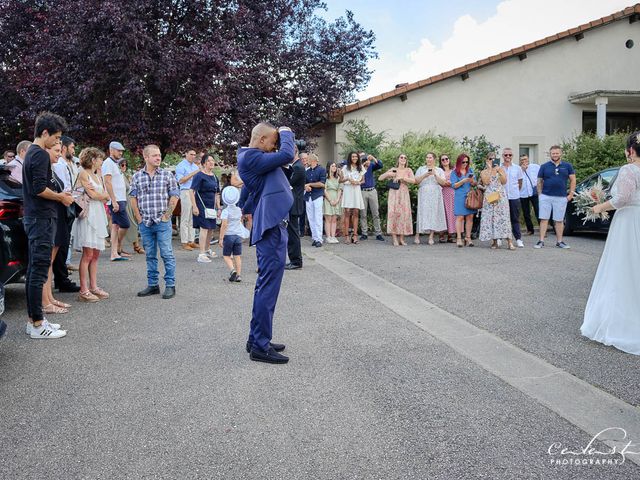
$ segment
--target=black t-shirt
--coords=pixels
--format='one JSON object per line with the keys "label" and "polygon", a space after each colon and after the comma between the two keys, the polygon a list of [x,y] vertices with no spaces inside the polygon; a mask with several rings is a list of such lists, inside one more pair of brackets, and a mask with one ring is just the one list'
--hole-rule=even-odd
{"label": "black t-shirt", "polygon": [[39,197],[38,194],[43,192],[47,188],[51,188],[52,176],[51,162],[49,154],[43,149],[36,144],[32,144],[26,153],[23,165],[23,193],[24,217],[47,218],[57,218],[57,202]]}

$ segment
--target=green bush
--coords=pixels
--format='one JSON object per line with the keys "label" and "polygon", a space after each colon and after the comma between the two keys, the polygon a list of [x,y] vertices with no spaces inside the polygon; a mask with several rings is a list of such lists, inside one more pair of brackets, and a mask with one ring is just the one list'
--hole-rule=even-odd
{"label": "green bush", "polygon": [[357,120],[350,120],[346,122],[347,127],[345,133],[347,141],[340,144],[342,158],[346,158],[349,152],[356,151],[358,152],[363,151],[369,154],[373,155],[377,158],[380,154],[380,149],[387,139],[386,132],[374,133],[364,120],[359,119]]}
{"label": "green bush", "polygon": [[578,182],[599,171],[612,166],[620,166],[626,164],[626,158],[624,152],[628,133],[616,133],[600,138],[597,135],[589,133],[583,133],[569,140],[565,140],[562,144],[564,154],[563,159],[572,164],[576,171],[576,175]]}

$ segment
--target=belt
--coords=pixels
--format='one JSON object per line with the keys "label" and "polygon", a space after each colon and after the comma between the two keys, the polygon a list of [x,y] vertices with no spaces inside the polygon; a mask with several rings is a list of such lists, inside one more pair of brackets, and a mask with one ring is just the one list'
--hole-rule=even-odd
{"label": "belt", "polygon": [[372,191],[377,189],[374,187],[370,187],[372,188],[361,188],[361,191]]}

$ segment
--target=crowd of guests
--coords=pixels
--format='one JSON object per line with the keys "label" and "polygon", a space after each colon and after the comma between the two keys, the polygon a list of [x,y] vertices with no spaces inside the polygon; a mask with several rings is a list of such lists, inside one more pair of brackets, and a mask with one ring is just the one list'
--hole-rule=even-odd
{"label": "crowd of guests", "polygon": [[[423,164],[413,173],[406,154],[397,155],[396,163],[378,176],[387,188],[387,234],[391,235],[394,246],[405,246],[410,236],[415,244],[421,244],[421,235],[428,235],[427,243],[456,243],[458,247],[473,247],[472,230],[479,217],[479,241],[491,242],[492,250],[503,244],[510,250],[524,247],[520,222],[522,210],[528,235],[535,235],[531,211],[540,224],[540,238],[534,248],[542,248],[550,219],[554,220],[558,248],[570,248],[563,240],[563,222],[567,204],[573,197],[576,185],[575,172],[570,164],[562,161],[562,150],[558,145],[550,148],[551,160],[542,166],[530,163],[527,155],[521,155],[518,164],[513,163],[512,148],[503,148],[501,162],[493,151],[487,154],[480,172],[474,172],[469,155],[462,153],[454,161],[446,154],[426,153]],[[383,168],[382,161],[363,152],[350,152],[340,165],[330,161],[326,167],[319,165],[317,155],[304,153],[297,155],[294,165],[300,161],[305,169],[303,192],[306,208],[306,218],[314,247],[320,247],[325,243],[338,243],[338,224],[345,243],[352,244],[368,239],[368,212],[371,212],[373,227],[377,240],[384,241],[380,224],[378,192],[373,172]],[[410,191],[410,185],[417,185],[416,217],[414,222]],[[292,217],[301,236],[305,230],[305,224]],[[290,269],[300,267],[301,263],[292,262],[290,249]],[[294,199],[298,190],[292,180]],[[294,231],[293,242],[299,238]],[[324,214],[324,237],[322,218]]]}
{"label": "crowd of guests", "polygon": [[[220,244],[231,282],[241,282],[242,243],[249,233],[242,223],[243,215],[237,204],[240,197],[239,180],[229,175],[221,182],[213,172],[214,160],[210,154],[202,154],[197,162],[195,152],[189,151],[175,173],[160,167],[162,158],[159,147],[148,144],[143,151],[144,162],[132,176],[128,173],[123,144],[116,141],[110,142],[108,154],[95,147],[86,147],[75,157],[75,140],[62,134],[67,128],[64,118],[46,111],[36,118],[34,142],[25,141],[18,143],[17,152],[6,164],[12,178],[22,184],[24,213],[23,221],[28,241],[28,264],[25,279],[28,320],[25,333],[36,339],[51,339],[64,337],[67,332],[59,324],[48,322],[46,315],[68,313],[72,305],[55,299],[54,290],[77,293],[79,302],[95,303],[109,298],[109,293],[99,285],[98,262],[101,252],[109,248],[111,262],[128,262],[134,253],[146,254],[147,286],[137,294],[141,297],[160,294],[158,260],[158,251],[164,264],[164,291],[161,298],[168,299],[175,297],[175,259],[172,244],[174,210],[181,196],[184,203],[180,225],[183,247],[187,249],[199,248],[198,262],[206,262],[217,255],[211,250],[213,230],[220,224]],[[70,270],[79,270],[79,286],[69,279]],[[80,252],[79,264],[75,268],[71,262],[73,251]],[[194,228],[200,228],[199,244],[195,244]],[[131,253],[124,249],[128,241],[134,249]]]}
{"label": "crowd of guests", "polygon": [[[250,236],[252,220],[252,199],[236,170],[217,177],[214,156],[189,150],[173,172],[162,168],[160,148],[150,144],[143,149],[144,163],[130,176],[124,154],[125,148],[118,140],[109,143],[108,154],[95,147],[86,147],[75,157],[75,140],[62,134],[66,129],[65,120],[47,111],[36,118],[34,142],[19,142],[15,156],[6,155],[12,177],[23,184],[24,224],[29,244],[29,263],[25,280],[29,320],[25,331],[33,338],[60,338],[67,334],[58,324],[48,322],[45,315],[67,313],[72,306],[55,298],[54,291],[77,292],[79,302],[93,303],[108,299],[110,294],[99,285],[98,262],[101,253],[109,247],[112,262],[128,262],[135,253],[146,255],[147,285],[137,296],[159,295],[158,251],[165,267],[163,299],[175,297],[175,258],[172,245],[174,211],[180,201],[179,234],[183,250],[197,250],[196,262],[209,263],[218,256],[211,247],[218,243],[232,283],[242,281],[242,245]],[[422,233],[428,235],[427,244],[454,242],[460,247],[474,247],[471,235],[474,219],[480,211],[479,239],[497,249],[502,240],[510,250],[523,246],[519,211],[523,208],[527,232],[534,235],[531,208],[540,222],[540,239],[534,247],[542,248],[549,220],[554,219],[558,248],[570,248],[561,240],[564,211],[575,190],[575,175],[570,164],[561,161],[561,147],[553,146],[550,151],[551,161],[539,168],[522,155],[518,166],[512,163],[513,151],[505,147],[500,163],[493,152],[487,155],[484,167],[477,175],[471,167],[469,155],[462,153],[453,163],[447,154],[426,153],[423,165],[413,172],[406,154],[399,154],[394,164],[378,176],[387,188],[387,230],[395,246],[406,245],[410,236],[419,245]],[[379,213],[379,199],[374,172],[383,169],[383,161],[363,152],[352,152],[341,163],[331,162],[322,167],[316,154],[296,152],[293,163],[284,167],[294,198],[287,226],[289,236],[287,269],[303,268],[299,237],[308,223],[313,247],[321,247],[325,242],[355,244],[368,239],[368,216],[370,211],[376,240],[384,242]],[[409,185],[417,185],[417,216],[414,220]],[[475,190],[484,192],[480,205],[468,202]],[[69,279],[69,270],[79,270],[79,286]],[[71,262],[73,251],[82,252],[77,268]],[[130,242],[131,253],[124,248]]]}

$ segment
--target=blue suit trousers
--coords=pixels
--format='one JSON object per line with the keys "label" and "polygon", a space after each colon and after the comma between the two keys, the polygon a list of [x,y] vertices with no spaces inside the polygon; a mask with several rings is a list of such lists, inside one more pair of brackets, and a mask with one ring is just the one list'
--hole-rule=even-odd
{"label": "blue suit trousers", "polygon": [[285,268],[288,237],[287,230],[283,223],[265,231],[261,240],[255,243],[259,273],[255,286],[252,316],[248,341],[251,347],[264,351],[268,350],[272,337],[272,329],[273,315],[279,294]]}

